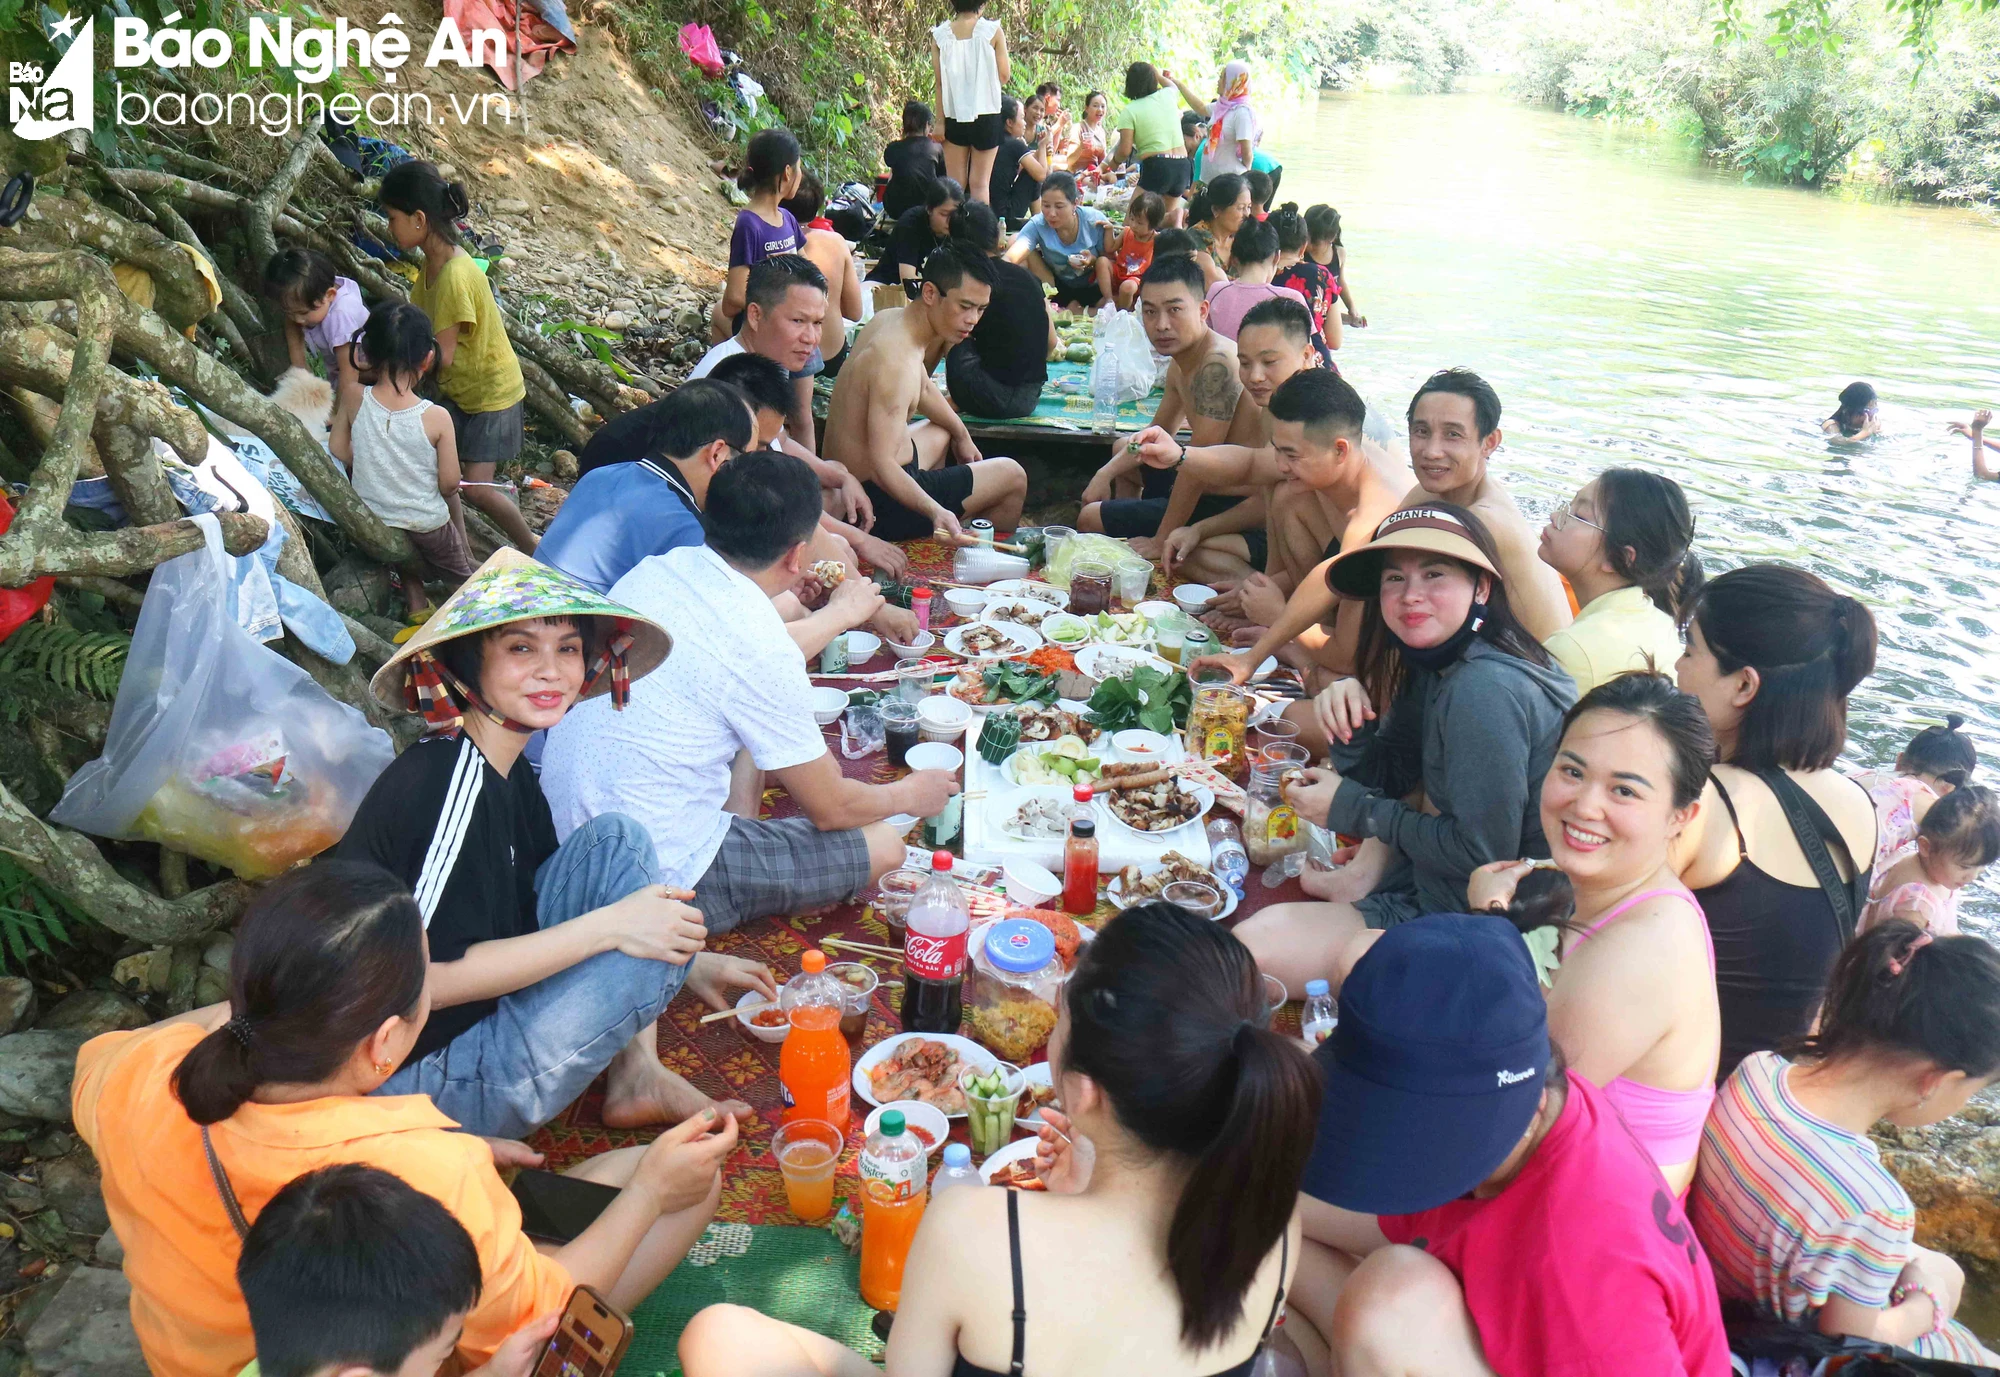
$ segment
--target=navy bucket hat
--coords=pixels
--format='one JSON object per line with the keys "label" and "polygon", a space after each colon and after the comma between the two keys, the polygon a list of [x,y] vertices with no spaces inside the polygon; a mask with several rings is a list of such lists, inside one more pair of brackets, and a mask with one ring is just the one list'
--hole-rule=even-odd
{"label": "navy bucket hat", "polygon": [[1538,1110],[1550,1054],[1546,1006],[1526,943],[1507,919],[1490,915],[1431,915],[1389,928],[1352,970],[1341,990],[1337,1031],[1315,1053],[1326,1084],[1318,1133],[1302,1186],[1307,1193],[1342,1208],[1366,1214],[1407,1214],[1436,1207],[1465,1195],[1497,1169],[1524,1135]]}

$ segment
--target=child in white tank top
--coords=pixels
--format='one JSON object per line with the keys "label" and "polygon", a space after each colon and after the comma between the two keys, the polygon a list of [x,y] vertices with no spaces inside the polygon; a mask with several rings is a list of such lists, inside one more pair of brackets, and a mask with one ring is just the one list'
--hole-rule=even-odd
{"label": "child in white tank top", "polygon": [[330,448],[348,466],[355,493],[387,525],[405,532],[419,555],[402,567],[404,592],[413,626],[430,614],[424,576],[431,571],[457,582],[474,571],[457,495],[460,474],[454,428],[448,412],[415,394],[415,387],[436,362],[435,336],[424,311],[407,302],[384,302],[373,309],[357,338],[356,361],[366,382],[357,403],[343,407],[333,421]]}

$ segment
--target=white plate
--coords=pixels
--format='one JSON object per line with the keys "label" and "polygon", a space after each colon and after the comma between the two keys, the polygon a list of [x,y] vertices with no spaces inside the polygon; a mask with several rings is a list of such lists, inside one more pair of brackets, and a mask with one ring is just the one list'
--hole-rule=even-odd
{"label": "white plate", "polygon": [[[1119,646],[1149,651],[1154,644],[1154,636],[1146,619],[1135,613],[1120,614],[1101,614],[1114,617],[1114,625],[1108,629],[1101,624],[1096,616],[1081,619],[1087,624],[1096,642],[1107,646]],[[1119,617],[1134,618],[1129,624],[1119,625],[1115,620]]]}
{"label": "white plate", "polygon": [[995,601],[1025,597],[1035,598],[1049,603],[1059,609],[1068,607],[1068,596],[1064,591],[1044,582],[1024,579],[1008,579],[988,584],[986,590]]}
{"label": "white plate", "polygon": [[[1009,756],[1002,766],[1002,775],[1006,782],[1017,787],[1033,789],[1064,789],[1067,797],[1067,789],[1074,789],[1074,784],[1064,785],[1057,783],[1023,784],[1018,775],[1017,759],[1024,754],[1044,754],[1053,743],[1044,741],[1025,743]],[[1101,765],[1107,758],[1101,755],[1085,757],[1098,759]]]}
{"label": "white plate", "polygon": [[946,634],[943,644],[946,651],[964,658],[974,658],[976,654],[987,656],[1008,653],[1004,651],[972,652],[964,648],[965,634],[977,627],[985,627],[1008,637],[1023,654],[1038,649],[1044,644],[1043,638],[1034,630],[1015,623],[997,622],[973,622],[954,629]]}
{"label": "white plate", "polygon": [[[1032,1158],[1039,1142],[1039,1136],[1032,1136],[1016,1140],[986,1158],[979,1168],[982,1180],[990,1186],[995,1173],[1024,1158]],[[1017,1119],[1017,1126],[1025,1121]]]}
{"label": "white plate", "polygon": [[1172,674],[1177,668],[1167,661],[1147,651],[1135,647],[1092,644],[1076,652],[1074,656],[1079,672],[1095,680],[1124,675],[1140,665],[1148,665],[1163,673]]}
{"label": "white plate", "polygon": [[[1213,876],[1211,871],[1212,886],[1222,893],[1225,901],[1222,910],[1217,914],[1216,921],[1229,917],[1237,910],[1239,900],[1234,890]],[[1106,886],[1106,897],[1122,912],[1128,905],[1123,896],[1122,875],[1116,877]]]}
{"label": "white plate", "polygon": [[1199,829],[1204,825],[1206,814],[1214,807],[1214,793],[1203,785],[1188,789],[1182,781],[1182,792],[1194,794],[1200,809],[1196,816],[1188,821],[1171,828],[1158,831],[1143,831],[1120,820],[1111,810],[1107,799],[1100,799],[1103,815],[1115,826],[1134,836],[1155,840],[1183,836],[1191,829]]}
{"label": "white plate", "polygon": [[[869,1072],[892,1056],[897,1048],[910,1040],[932,1040],[947,1044],[959,1053],[960,1065],[971,1065],[983,1071],[997,1064],[998,1058],[990,1051],[972,1040],[956,1034],[932,1034],[906,1033],[887,1039],[871,1048],[855,1065],[851,1079],[853,1092],[872,1106],[884,1103],[874,1098]],[[956,1118],[965,1117],[962,1112],[947,1117]]]}
{"label": "white plate", "polygon": [[1019,808],[1032,799],[1042,798],[1063,806],[1072,801],[1072,789],[1051,785],[1020,787],[992,798],[986,805],[992,825],[1003,835],[1019,841],[1049,844],[1060,848],[1066,835],[1046,836],[1031,836],[1015,829],[1014,820]]}

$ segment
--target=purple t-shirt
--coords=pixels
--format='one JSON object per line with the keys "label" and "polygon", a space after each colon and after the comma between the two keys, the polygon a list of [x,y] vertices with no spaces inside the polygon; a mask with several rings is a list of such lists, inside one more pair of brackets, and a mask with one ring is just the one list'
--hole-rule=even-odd
{"label": "purple t-shirt", "polygon": [[780,208],[781,223],[774,227],[754,211],[746,209],[739,212],[736,218],[730,244],[729,267],[749,267],[776,255],[801,253],[805,238],[793,214]]}
{"label": "purple t-shirt", "polygon": [[357,283],[343,275],[335,278],[335,298],[326,316],[319,324],[305,328],[303,332],[305,342],[309,350],[320,355],[331,369],[334,365],[336,348],[353,343],[354,336],[366,322],[369,312]]}

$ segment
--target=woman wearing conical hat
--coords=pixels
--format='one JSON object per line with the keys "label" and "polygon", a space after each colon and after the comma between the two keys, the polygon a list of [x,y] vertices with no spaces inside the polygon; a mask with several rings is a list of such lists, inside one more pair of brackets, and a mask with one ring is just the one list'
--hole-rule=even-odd
{"label": "woman wearing conical hat", "polygon": [[654,847],[641,826],[621,814],[599,815],[560,844],[534,770],[520,758],[529,734],[554,726],[578,700],[604,693],[622,708],[631,682],[659,665],[672,647],[664,629],[551,567],[506,548],[495,553],[375,676],[371,690],[384,705],[422,712],[431,732],[396,759],[371,788],[337,854],[380,865],[408,883],[426,920],[435,1011],[410,1057],[379,1093],[426,1095],[470,1132],[504,1139],[524,1136],[562,1111],[601,1073],[610,1070],[603,1119],[612,1128],[681,1120],[709,1108],[747,1114],[739,1101],[717,1105],[659,1062],[654,1024],[683,983],[721,1009],[744,987],[777,993],[763,965],[702,951],[707,932],[687,893],[659,885]]}

